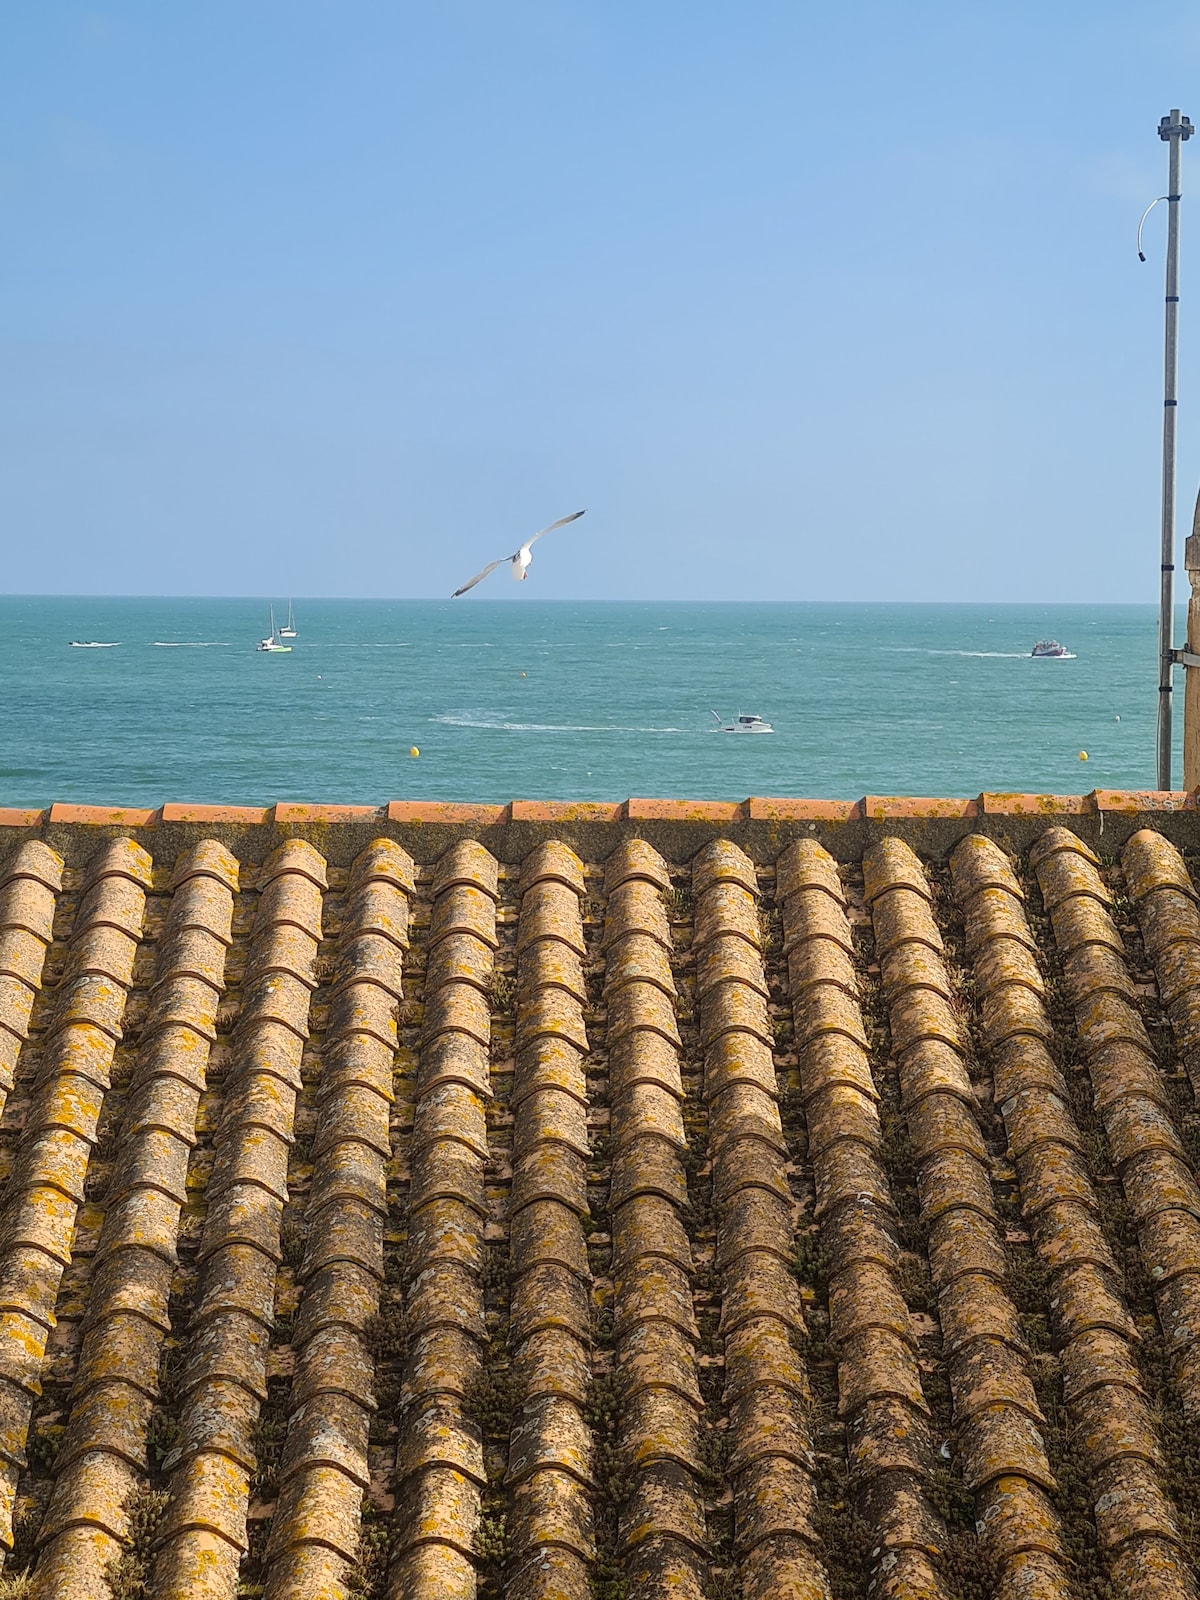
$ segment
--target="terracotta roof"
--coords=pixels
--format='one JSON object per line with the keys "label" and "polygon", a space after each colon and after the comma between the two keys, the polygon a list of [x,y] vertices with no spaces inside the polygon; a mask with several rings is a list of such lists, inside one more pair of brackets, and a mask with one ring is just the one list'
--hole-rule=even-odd
{"label": "terracotta roof", "polygon": [[981,801],[575,806],[90,810],[0,815],[0,1539],[41,1600],[120,1596],[540,1600],[745,1594],[749,1600],[1189,1598],[1200,1544],[1200,1117],[1199,815],[1190,796],[1098,796]]}

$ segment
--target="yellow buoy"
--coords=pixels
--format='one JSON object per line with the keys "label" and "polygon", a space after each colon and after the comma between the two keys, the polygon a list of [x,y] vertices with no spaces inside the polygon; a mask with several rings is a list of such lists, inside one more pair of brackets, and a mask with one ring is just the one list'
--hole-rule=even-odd
{"label": "yellow buoy", "polygon": [[411,758],[418,758],[420,754],[419,747],[415,746],[410,747],[409,754]]}
{"label": "yellow buoy", "polygon": [[1078,759],[1081,761],[1086,761],[1089,759],[1086,751],[1081,750],[1078,755]]}

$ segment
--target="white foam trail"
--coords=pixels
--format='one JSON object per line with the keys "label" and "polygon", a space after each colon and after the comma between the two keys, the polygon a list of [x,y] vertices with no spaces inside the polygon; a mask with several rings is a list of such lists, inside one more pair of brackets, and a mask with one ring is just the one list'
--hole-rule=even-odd
{"label": "white foam trail", "polygon": [[[952,649],[943,649],[928,647],[895,647],[881,646],[881,650],[888,653],[921,653],[931,655],[989,659],[1034,659],[1029,652],[1007,652]],[[1053,659],[1076,659],[1069,651],[1066,655]]]}
{"label": "white foam trail", "polygon": [[445,725],[486,730],[532,732],[630,732],[660,734],[690,733],[697,730],[674,727],[657,727],[618,725],[554,725],[530,724],[455,716],[451,714],[438,714],[428,719],[432,722]]}
{"label": "white foam trail", "polygon": [[196,648],[229,647],[229,641],[153,641],[154,647],[171,648]]}

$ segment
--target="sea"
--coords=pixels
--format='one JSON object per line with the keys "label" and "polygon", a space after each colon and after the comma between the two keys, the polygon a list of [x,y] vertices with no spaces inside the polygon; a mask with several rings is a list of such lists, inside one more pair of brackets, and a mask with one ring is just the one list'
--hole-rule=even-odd
{"label": "sea", "polygon": [[[371,804],[418,798],[495,802],[511,799],[742,798],[749,796],[974,795],[983,790],[1074,793],[1095,788],[1153,788],[1157,613],[1152,606],[800,603],[295,600],[297,635],[288,654],[255,651],[269,624],[265,600],[0,597],[0,804],[26,808],[61,801],[153,807],[165,801],[268,804],[279,800]],[[724,736],[720,721],[755,713],[773,725],[773,735]],[[1068,646],[1069,659],[1031,659],[1033,642],[1053,636]]]}

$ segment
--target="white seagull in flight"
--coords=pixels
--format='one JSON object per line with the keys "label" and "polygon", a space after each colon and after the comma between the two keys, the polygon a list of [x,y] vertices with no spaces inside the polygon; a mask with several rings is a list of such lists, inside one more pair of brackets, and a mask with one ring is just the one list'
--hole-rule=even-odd
{"label": "white seagull in flight", "polygon": [[525,581],[531,560],[531,548],[534,542],[545,534],[576,520],[586,513],[582,510],[561,518],[535,533],[513,555],[500,558],[492,562],[465,584],[454,592],[451,598],[456,598],[464,594],[478,584],[507,560],[511,563],[513,580]]}

